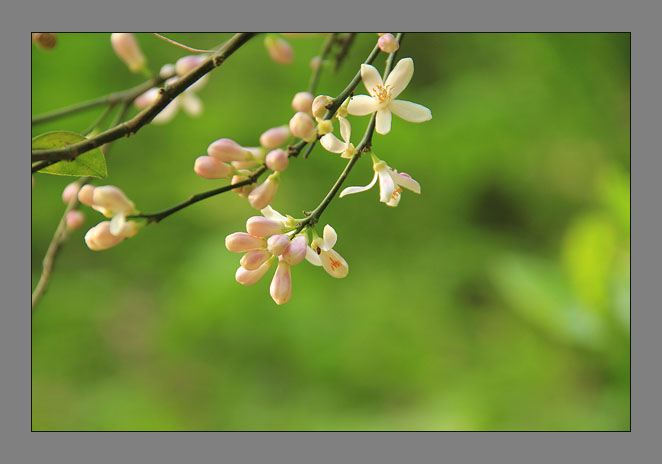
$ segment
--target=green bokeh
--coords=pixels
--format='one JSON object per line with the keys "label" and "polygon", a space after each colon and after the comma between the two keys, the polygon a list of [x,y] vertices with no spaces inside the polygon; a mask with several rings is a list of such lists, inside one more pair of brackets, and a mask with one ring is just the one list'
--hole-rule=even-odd
{"label": "green bokeh", "polygon": [[[319,225],[332,224],[340,236],[336,248],[350,264],[349,277],[339,281],[305,262],[293,268],[293,300],[278,308],[268,295],[269,277],[249,288],[233,281],[239,257],[224,248],[225,235],[243,228],[255,210],[233,193],[218,196],[186,209],[108,251],[90,252],[82,235],[103,216],[85,207],[86,226],[74,232],[60,254],[50,287],[32,319],[32,417],[34,430],[629,430],[630,426],[630,192],[630,38],[628,34],[407,34],[399,54],[413,57],[417,71],[401,97],[431,108],[433,120],[417,125],[395,118],[389,136],[374,135],[374,152],[396,169],[410,173],[422,186],[421,196],[405,191],[398,209],[379,204],[377,189],[331,202]],[[215,138],[230,137],[245,145],[256,145],[261,131],[288,121],[292,94],[307,88],[310,58],[320,51],[324,37],[290,37],[297,58],[289,67],[270,62],[261,38],[253,39],[212,74],[201,95],[206,111],[196,120],[181,112],[168,126],[146,126],[133,137],[117,141],[108,159],[108,178],[96,183],[119,185],[142,211],[156,211],[225,182],[201,179],[192,172],[193,162]],[[32,112],[38,114],[142,83],[113,55],[108,34],[59,34],[58,46],[49,52],[32,47]],[[308,160],[292,159],[272,206],[297,217],[318,205],[346,163],[317,147]],[[36,173],[32,197],[32,279],[38,281],[43,256],[64,206],[59,196],[68,179]],[[339,72],[324,71],[318,92],[335,96],[347,83],[375,42],[375,34],[360,34]],[[154,70],[188,53],[146,34],[137,37]],[[33,135],[52,130],[84,131],[100,113],[98,109],[33,128]],[[172,38],[203,49],[224,41],[230,34],[172,34]],[[346,185],[365,185],[373,175],[368,156],[351,173]],[[357,141],[368,118],[351,118]]]}

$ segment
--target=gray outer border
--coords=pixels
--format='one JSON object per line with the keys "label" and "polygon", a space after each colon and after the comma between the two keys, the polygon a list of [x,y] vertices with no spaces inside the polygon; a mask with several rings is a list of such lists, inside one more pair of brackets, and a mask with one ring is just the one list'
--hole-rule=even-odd
{"label": "gray outer border", "polygon": [[[398,3],[382,0],[360,5],[350,0],[337,0],[316,6],[305,0],[256,5],[252,0],[214,5],[214,10],[193,8],[190,1],[174,4],[150,0],[151,6],[123,0],[93,5],[82,0],[53,2],[42,5],[26,0],[4,5],[0,30],[4,70],[2,81],[2,163],[0,189],[4,224],[0,245],[2,302],[0,314],[0,364],[2,371],[0,406],[0,455],[5,463],[23,463],[224,462],[407,462],[555,462],[655,462],[654,436],[659,441],[660,381],[656,360],[659,348],[660,304],[655,301],[652,287],[659,284],[660,245],[652,240],[660,237],[659,198],[660,149],[655,145],[660,128],[660,35],[657,25],[662,9],[652,1],[546,1],[534,6],[533,1],[464,1],[459,5],[414,5],[411,0]],[[22,159],[29,142],[30,52],[27,36],[32,30],[94,31],[114,28],[118,30],[205,31],[246,29],[289,30],[337,29],[342,30],[393,30],[429,31],[632,31],[633,139],[636,214],[634,259],[637,264],[632,292],[634,302],[633,333],[634,348],[633,407],[633,433],[271,433],[30,433],[30,347],[29,198],[27,175]],[[640,214],[647,201],[652,214]],[[25,171],[25,178],[16,174]]]}

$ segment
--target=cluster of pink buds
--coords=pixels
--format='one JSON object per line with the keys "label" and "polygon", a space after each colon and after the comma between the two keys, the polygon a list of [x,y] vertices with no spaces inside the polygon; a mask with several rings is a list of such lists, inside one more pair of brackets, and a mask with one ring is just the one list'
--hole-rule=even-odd
{"label": "cluster of pink buds", "polygon": [[[67,213],[65,219],[66,225],[69,230],[73,230],[82,226],[85,218],[83,213],[77,209],[73,209]],[[62,194],[62,199],[65,204],[67,204],[77,196],[82,184],[78,182],[72,182],[65,187]]]}
{"label": "cluster of pink buds", "polygon": [[85,241],[90,250],[99,251],[113,247],[125,239],[136,235],[140,227],[136,221],[127,220],[127,216],[136,213],[135,206],[119,188],[110,185],[96,187],[86,184],[78,192],[78,199],[83,204],[89,206],[98,211],[111,220],[101,222],[89,230],[85,236]]}

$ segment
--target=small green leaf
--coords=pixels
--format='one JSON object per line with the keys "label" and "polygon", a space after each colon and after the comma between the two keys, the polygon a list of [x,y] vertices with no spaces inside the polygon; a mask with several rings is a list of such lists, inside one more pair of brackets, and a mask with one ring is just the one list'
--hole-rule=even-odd
{"label": "small green leaf", "polygon": [[[96,148],[80,155],[73,161],[64,160],[40,170],[39,172],[56,175],[71,176],[88,176],[98,178],[106,177],[107,173],[107,169],[104,155],[100,149]],[[32,139],[32,149],[53,149],[66,147],[86,139],[84,136],[72,132],[64,131],[52,131],[37,136]]]}

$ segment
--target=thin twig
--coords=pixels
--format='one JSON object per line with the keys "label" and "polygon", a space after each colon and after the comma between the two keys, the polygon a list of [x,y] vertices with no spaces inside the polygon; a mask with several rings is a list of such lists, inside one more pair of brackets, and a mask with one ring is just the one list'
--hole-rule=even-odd
{"label": "thin twig", "polygon": [[175,98],[195,82],[220,65],[239,48],[257,33],[241,33],[236,35],[231,39],[220,49],[187,74],[183,76],[172,85],[168,85],[160,90],[160,97],[150,106],[131,119],[93,137],[63,148],[32,151],[32,161],[49,160],[71,160],[88,151],[122,137],[134,135],[139,129],[148,124]]}
{"label": "thin twig", "polygon": [[320,57],[319,65],[317,67],[313,72],[309,85],[309,92],[314,95],[315,95],[316,86],[317,87],[323,66],[324,61],[330,52],[333,46],[336,42],[337,37],[338,33],[332,33],[327,39],[324,44]]}
{"label": "thin twig", "polygon": [[157,33],[150,33],[160,39],[177,46],[186,50],[198,53],[213,53],[217,50],[209,50],[199,49],[187,46],[179,42],[175,41]]}

